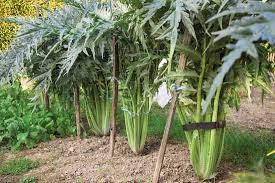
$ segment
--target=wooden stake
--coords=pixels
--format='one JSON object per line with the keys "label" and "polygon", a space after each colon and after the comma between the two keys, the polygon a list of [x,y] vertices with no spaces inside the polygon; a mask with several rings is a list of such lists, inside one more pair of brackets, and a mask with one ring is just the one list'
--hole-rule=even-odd
{"label": "wooden stake", "polygon": [[161,144],[159,152],[157,161],[156,166],[153,177],[153,183],[158,183],[159,181],[160,174],[164,157],[164,156],[166,149],[168,139],[169,135],[169,133],[174,116],[176,109],[177,102],[178,96],[178,92],[177,94],[176,90],[173,96],[169,111],[168,117],[167,119],[165,128]]}
{"label": "wooden stake", "polygon": [[47,111],[50,111],[50,100],[48,92],[49,91],[45,91],[44,99],[45,103],[45,108],[46,106]]}
{"label": "wooden stake", "polygon": [[118,86],[119,68],[119,57],[118,48],[117,37],[114,36],[113,39],[112,43],[113,51],[113,84],[112,103],[112,115],[111,120],[112,118],[111,125],[110,144],[110,157],[113,157],[115,144],[116,130],[116,117],[118,101]]}
{"label": "wooden stake", "polygon": [[81,136],[80,120],[80,99],[79,95],[80,96],[79,88],[78,85],[75,89],[74,93],[74,97],[75,111],[76,126],[77,130],[77,139],[80,139],[81,138],[80,134]]}
{"label": "wooden stake", "polygon": [[[160,148],[156,165],[155,170],[153,176],[153,183],[157,183],[159,182],[160,174],[164,158],[165,153],[170,130],[174,115],[175,114],[178,97],[179,94],[175,90],[170,107],[169,113],[167,119],[165,128],[161,144]],[[181,52],[178,67],[179,70],[184,70],[186,65],[186,56],[182,53]],[[183,44],[188,46],[191,40],[191,35],[187,32],[185,32],[183,36]],[[176,81],[177,85],[180,84],[180,81]]]}

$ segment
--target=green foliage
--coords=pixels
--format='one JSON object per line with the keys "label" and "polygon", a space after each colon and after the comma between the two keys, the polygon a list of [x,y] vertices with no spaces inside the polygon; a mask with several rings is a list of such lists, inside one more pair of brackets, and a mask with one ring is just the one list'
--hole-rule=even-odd
{"label": "green foliage", "polygon": [[3,163],[3,164],[0,168],[0,175],[20,175],[26,172],[27,172],[32,169],[37,167],[38,166],[38,162],[30,160],[31,159],[22,158],[21,159],[11,160],[8,161]]}
{"label": "green foliage", "polygon": [[[167,109],[161,109],[159,106],[153,105],[151,110],[149,114],[148,113],[149,118],[148,129],[148,135],[149,137],[153,137],[162,138],[164,129],[165,127],[167,115]],[[182,141],[186,142],[185,136],[183,133],[182,129],[182,125],[180,121],[177,116],[176,116],[173,122],[169,135],[169,140],[182,142]],[[122,110],[119,114],[119,126],[121,130],[120,132],[123,136],[127,136],[126,131],[124,119],[124,114]]]}
{"label": "green foliage", "polygon": [[179,38],[182,34],[179,30],[183,24],[192,37],[193,36],[196,40],[196,34],[193,25],[193,21],[194,13],[198,13],[199,10],[203,9],[208,1],[206,0],[190,1],[180,0],[166,1],[162,1],[154,0],[143,4],[143,7],[139,9],[135,15],[137,23],[133,26],[135,31],[134,33],[139,39],[142,44],[145,45],[147,44],[146,37],[146,31],[142,29],[148,28],[144,24],[149,23],[152,29],[150,33],[152,35],[158,40],[170,40],[170,48],[168,66],[168,72],[171,72],[174,53]]}
{"label": "green foliage", "polygon": [[74,134],[75,130],[72,117],[72,111],[69,110],[65,113],[60,104],[54,104],[52,112],[48,112],[41,106],[36,106],[30,99],[32,94],[27,91],[22,91],[21,87],[17,84],[10,86],[4,86],[0,91],[0,108],[1,106],[0,115],[0,143],[7,145],[13,149],[19,149],[26,146],[26,147],[31,148],[39,142],[48,140],[54,137],[63,137]]}
{"label": "green foliage", "polygon": [[[1,76],[17,74],[12,72],[8,73],[10,68],[14,71],[22,72],[24,67],[31,68],[31,78],[38,82],[36,84],[42,88],[46,85],[53,85],[58,81],[58,87],[66,86],[67,89],[73,85],[80,85],[86,81],[88,83],[97,79],[97,75],[95,63],[99,63],[103,61],[108,61],[110,48],[110,44],[106,44],[110,42],[111,29],[113,26],[109,4],[100,4],[95,1],[90,2],[86,1],[82,2],[78,2],[71,0],[64,3],[66,3],[63,9],[48,12],[47,16],[34,19],[7,18],[4,21],[15,23],[22,26],[10,49],[2,55],[1,61],[3,65],[7,70],[2,70]],[[30,61],[30,65],[25,65],[26,60]]]}
{"label": "green foliage", "polygon": [[228,161],[232,162],[239,166],[243,166],[246,168],[254,167],[256,162],[259,162],[264,156],[264,164],[269,168],[275,164],[275,156],[270,156],[266,157],[266,153],[267,154],[272,151],[272,150],[275,145],[275,135],[270,133],[262,132],[258,133],[248,132],[241,131],[237,129],[230,129],[226,131],[225,141],[225,145],[223,158]]}
{"label": "green foliage", "polygon": [[255,167],[253,171],[249,171],[237,173],[234,175],[234,179],[228,182],[229,183],[271,183],[275,182],[275,172],[266,172],[264,169],[263,162],[261,161],[259,161],[258,165]]}
{"label": "green foliage", "polygon": [[272,174],[266,175],[265,173],[261,172],[262,173],[256,172],[244,172],[236,174],[234,180],[227,182],[230,183],[270,183],[275,182],[275,179],[274,174]]}
{"label": "green foliage", "polygon": [[[134,83],[138,77],[144,88],[139,93],[143,96],[137,101],[131,100],[135,103],[139,103],[136,106],[140,107],[148,95],[152,95],[149,87],[153,82],[157,62],[160,57],[156,56],[159,52],[152,56],[142,52],[138,43],[128,38],[127,27],[128,22],[123,22],[124,19],[119,17],[123,12],[123,7],[127,13],[127,7],[114,3],[112,7],[109,3],[102,3],[98,1],[81,1],[67,0],[64,9],[51,12],[48,12],[47,16],[34,19],[23,20],[18,18],[13,18],[5,19],[5,21],[16,23],[22,26],[17,37],[9,50],[2,55],[1,63],[3,64],[2,75],[14,76],[16,70],[20,73],[24,67],[27,67],[28,74],[36,83],[36,88],[42,91],[46,88],[52,88],[55,92],[67,90],[68,91],[76,86],[80,86],[85,92],[87,100],[85,107],[88,120],[93,131],[101,124],[105,125],[104,134],[108,133],[109,123],[108,115],[106,115],[104,120],[100,119],[102,114],[108,114],[110,110],[109,96],[106,84],[110,81],[111,66],[107,63],[113,58],[111,56],[112,48],[110,43],[113,35],[116,35],[118,31],[126,33],[119,38],[125,41],[128,51],[121,46],[121,52],[125,53],[122,60],[122,71],[121,77],[125,82],[123,87],[134,88]],[[103,100],[91,100],[91,96],[99,99],[104,96]],[[95,85],[100,92],[96,92],[91,85]],[[95,92],[94,94],[87,94],[87,90]],[[144,144],[146,133],[144,133],[142,142]],[[146,107],[146,114],[150,108]],[[147,104],[151,106],[151,101]],[[96,111],[96,115],[91,113]],[[153,66],[149,65],[154,62]],[[99,110],[93,111],[94,108]],[[155,44],[152,41],[151,45]],[[137,109],[136,113],[140,112]],[[108,104],[103,107],[107,102]],[[113,16],[112,12],[115,12]],[[131,80],[128,84],[129,79]]]}
{"label": "green foliage", "polygon": [[[3,18],[11,16],[35,16],[36,14],[34,4],[34,2],[29,0],[21,1],[15,1],[10,0],[6,1],[0,1],[0,17]],[[18,30],[18,26],[16,24],[0,22],[0,50],[3,50],[7,48],[11,41],[14,36],[15,32]]]}
{"label": "green foliage", "polygon": [[[227,37],[229,37],[234,40],[234,43],[227,44],[227,48],[231,51],[223,57],[224,64],[222,65],[218,74],[215,78],[212,85],[209,93],[207,97],[206,102],[203,107],[205,112],[210,102],[211,99],[214,95],[217,88],[222,82],[225,76],[233,66],[236,61],[240,59],[243,53],[245,53],[255,59],[251,59],[257,64],[258,60],[262,58],[259,54],[262,51],[258,49],[260,44],[267,41],[270,45],[274,46],[275,42],[275,31],[274,33],[275,25],[274,21],[275,15],[275,2],[269,2],[265,3],[261,1],[251,1],[245,2],[239,1],[236,5],[230,6],[230,8],[212,17],[209,21],[217,19],[222,20],[225,16],[238,14],[235,17],[228,27],[220,31],[213,32],[218,36],[214,39],[217,41]],[[270,92],[265,82],[261,82],[262,87]]]}
{"label": "green foliage", "polygon": [[[167,80],[171,83],[176,83],[182,90],[179,98],[178,113],[183,124],[195,122],[211,122],[224,121],[227,113],[227,108],[233,106],[238,108],[240,103],[238,91],[245,88],[249,94],[251,85],[258,86],[269,92],[271,91],[268,86],[271,81],[270,75],[271,71],[270,64],[267,60],[267,53],[261,43],[255,46],[250,49],[254,41],[258,40],[261,36],[256,39],[252,39],[250,43],[243,42],[249,35],[256,36],[260,29],[249,30],[251,27],[246,28],[252,33],[247,35],[242,26],[249,23],[246,17],[241,21],[236,20],[236,25],[228,23],[233,19],[228,15],[214,22],[206,22],[231,4],[236,5],[231,1],[187,1],[175,0],[171,1],[151,1],[143,4],[134,17],[136,22],[133,26],[137,36],[143,44],[147,43],[145,37],[152,34],[156,40],[169,41],[169,44],[164,45],[166,49],[170,48],[168,65],[167,67],[168,73],[163,80]],[[192,164],[198,176],[203,179],[211,178],[215,176],[215,172],[220,161],[222,153],[225,129],[218,129],[216,130],[197,130],[186,133],[187,139],[191,152],[191,158]],[[220,25],[225,26],[229,25],[228,32],[232,31],[233,39],[240,39],[245,45],[239,45],[232,54],[231,59],[237,55],[232,65],[225,61],[228,57],[225,57],[234,47],[227,46],[232,40],[228,39],[228,35],[224,34],[216,39],[211,33],[214,32],[222,33]],[[169,77],[170,71],[176,67],[175,60],[182,60],[183,56],[187,57],[184,70],[177,71],[174,76],[182,75],[182,77]],[[258,15],[259,11],[252,6],[253,2],[246,4],[239,1],[241,5],[237,13],[242,13],[243,6],[254,10],[246,11],[250,16],[251,11]],[[272,23],[264,27],[264,32],[271,31],[271,34],[266,33],[267,38],[274,40],[271,29]],[[248,50],[252,57],[245,57],[239,59],[244,50]],[[256,54],[259,50],[258,62],[254,62],[253,53]],[[195,72],[192,77],[182,74],[191,71]],[[273,16],[268,13],[265,19],[270,21]],[[269,5],[263,5],[268,12],[272,12],[272,8],[268,9]],[[148,27],[152,27],[150,31],[145,31]],[[231,11],[236,11],[234,6]],[[255,21],[260,24],[263,21]],[[221,62],[224,57],[225,63]],[[197,40],[198,36],[201,40]],[[190,40],[188,44],[186,40]]]}
{"label": "green foliage", "polygon": [[[114,23],[111,18],[111,12],[109,3],[101,3],[97,1],[81,1],[67,0],[63,9],[47,12],[47,16],[34,19],[23,20],[19,18],[13,18],[5,19],[5,21],[16,23],[22,26],[10,49],[6,52],[2,54],[1,63],[5,69],[0,70],[0,77],[9,73],[8,76],[14,76],[23,71],[27,70],[27,74],[35,82],[37,93],[36,98],[42,92],[46,90],[53,91],[59,98],[65,96],[64,99],[68,102],[74,88],[79,87],[83,88],[87,102],[84,109],[85,109],[90,126],[92,130],[95,134],[105,135],[109,133],[109,125],[110,121],[108,115],[104,115],[110,113],[110,89],[107,94],[106,87],[109,87],[110,79],[111,68],[109,64],[110,60],[111,45],[110,44],[112,31]],[[96,92],[91,89],[94,84],[100,92]],[[93,113],[93,108],[98,109],[96,117]],[[94,94],[87,94],[87,90],[95,92]],[[91,99],[94,98],[102,99],[101,102]],[[100,105],[108,104],[104,107]],[[18,73],[13,72],[17,69]]]}
{"label": "green foliage", "polygon": [[[159,138],[162,138],[166,122],[167,114],[168,109],[161,109],[160,107],[153,105],[151,111],[149,115],[149,120],[150,122],[148,128],[148,136],[155,136]],[[172,140],[176,140],[182,142],[186,142],[186,139],[182,129],[182,125],[178,117],[179,116],[175,116],[174,121],[173,121],[169,135],[169,139]]]}
{"label": "green foliage", "polygon": [[36,183],[37,181],[37,177],[33,176],[29,177],[25,177],[21,179],[20,179],[19,183]]}

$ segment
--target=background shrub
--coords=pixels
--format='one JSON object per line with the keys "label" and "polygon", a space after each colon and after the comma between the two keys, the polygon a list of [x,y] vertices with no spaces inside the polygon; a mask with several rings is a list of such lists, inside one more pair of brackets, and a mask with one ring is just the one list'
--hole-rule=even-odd
{"label": "background shrub", "polygon": [[33,97],[31,92],[22,90],[19,84],[16,84],[12,86],[5,86],[0,89],[0,143],[8,146],[13,149],[19,149],[23,147],[31,148],[41,141],[46,141],[52,138],[59,137],[63,137],[75,134],[75,129],[73,115],[73,109],[71,108],[64,110],[58,100],[53,101],[52,111],[50,112],[47,111],[44,106],[40,105],[35,105],[31,100],[32,96]]}

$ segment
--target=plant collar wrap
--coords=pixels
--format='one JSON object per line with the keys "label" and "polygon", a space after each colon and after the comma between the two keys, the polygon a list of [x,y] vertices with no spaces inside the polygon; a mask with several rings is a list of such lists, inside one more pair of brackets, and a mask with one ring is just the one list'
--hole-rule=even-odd
{"label": "plant collar wrap", "polygon": [[183,125],[183,130],[185,131],[202,130],[208,130],[221,128],[225,128],[226,126],[226,122],[224,121],[220,122],[206,122],[192,123],[188,122],[190,123]]}

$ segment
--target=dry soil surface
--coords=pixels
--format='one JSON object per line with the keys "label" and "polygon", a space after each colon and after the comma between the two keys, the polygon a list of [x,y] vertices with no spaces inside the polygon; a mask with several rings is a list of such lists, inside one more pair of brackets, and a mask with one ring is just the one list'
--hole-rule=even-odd
{"label": "dry soil surface", "polygon": [[[31,150],[27,150],[14,154],[9,153],[4,155],[6,160],[22,157],[26,157],[34,160],[38,160],[42,163],[39,167],[25,174],[24,176],[34,176],[38,177],[39,182],[57,183],[98,182],[106,183],[131,182],[150,182],[153,173],[159,146],[160,140],[153,138],[149,139],[146,148],[145,153],[141,155],[134,155],[128,147],[126,138],[118,136],[117,139],[115,155],[112,159],[108,157],[109,144],[109,137],[102,138],[94,137],[82,140],[74,140],[73,138],[59,139],[49,142],[40,144],[37,148]],[[161,176],[161,182],[187,182],[192,183],[199,182],[192,169],[189,159],[189,154],[188,149],[184,144],[172,143],[167,146],[166,156]],[[215,182],[221,182],[231,176],[231,171],[236,168],[226,163],[221,165],[219,174]],[[21,177],[5,177],[1,176],[0,182],[16,182]]]}
{"label": "dry soil surface", "polygon": [[[250,102],[247,98],[242,99],[242,102],[241,107],[239,111],[232,110],[231,114],[228,119],[230,127],[231,126],[235,126],[239,127],[239,125],[242,129],[255,131],[264,130],[271,131],[275,134],[275,96],[273,95],[265,95],[263,102],[262,101],[261,95],[261,91],[254,89],[252,99]],[[275,92],[275,85],[273,88],[274,94]]]}

